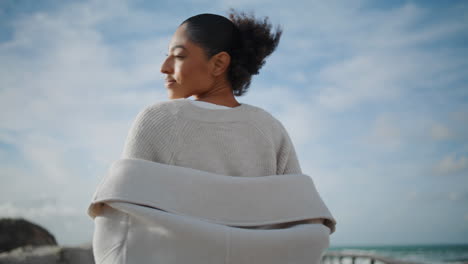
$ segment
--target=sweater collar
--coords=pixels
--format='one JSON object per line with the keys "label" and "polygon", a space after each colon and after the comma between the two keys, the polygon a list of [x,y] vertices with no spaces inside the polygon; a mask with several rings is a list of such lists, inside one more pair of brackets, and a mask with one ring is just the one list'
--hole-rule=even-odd
{"label": "sweater collar", "polygon": [[198,106],[186,99],[182,100],[176,99],[172,100],[180,107],[181,114],[191,119],[207,121],[212,121],[216,122],[223,121],[240,121],[248,119],[249,113],[258,111],[259,108],[245,103],[241,103],[241,105],[236,107],[221,109],[211,109]]}

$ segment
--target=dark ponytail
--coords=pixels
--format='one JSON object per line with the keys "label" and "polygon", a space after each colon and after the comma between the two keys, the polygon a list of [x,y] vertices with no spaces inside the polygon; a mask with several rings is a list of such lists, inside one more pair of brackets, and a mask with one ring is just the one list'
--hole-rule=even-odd
{"label": "dark ponytail", "polygon": [[258,74],[260,69],[265,63],[265,58],[271,54],[276,48],[279,42],[283,30],[278,26],[275,33],[271,33],[271,25],[266,17],[262,20],[256,20],[253,14],[248,15],[243,12],[237,13],[232,7],[229,12],[229,19],[222,16],[211,14],[202,14],[194,16],[181,23],[181,25],[187,22],[187,33],[191,41],[201,46],[205,51],[208,58],[222,51],[228,52],[231,57],[231,63],[228,70],[228,80],[232,87],[234,95],[239,96],[244,95],[250,85],[252,75]]}

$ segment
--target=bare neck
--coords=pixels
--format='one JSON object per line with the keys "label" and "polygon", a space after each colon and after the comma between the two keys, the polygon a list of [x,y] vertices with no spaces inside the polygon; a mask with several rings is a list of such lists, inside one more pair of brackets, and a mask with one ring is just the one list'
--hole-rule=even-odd
{"label": "bare neck", "polygon": [[229,107],[236,107],[240,105],[234,96],[231,86],[225,81],[215,82],[212,89],[205,93],[193,95],[196,101],[202,101],[212,103]]}

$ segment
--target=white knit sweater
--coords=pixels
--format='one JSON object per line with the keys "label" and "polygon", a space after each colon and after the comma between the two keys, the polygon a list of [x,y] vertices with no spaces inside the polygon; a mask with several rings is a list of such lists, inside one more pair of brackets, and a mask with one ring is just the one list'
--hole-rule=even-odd
{"label": "white knit sweater", "polygon": [[245,103],[233,108],[183,98],[160,102],[146,107],[138,113],[127,136],[121,158],[138,158],[173,165],[191,168],[231,176],[243,176],[252,175],[263,176],[279,174],[302,173],[293,144],[285,128],[282,123],[266,111],[258,107]]}
{"label": "white knit sweater", "polygon": [[[302,173],[292,141],[282,123],[262,108],[243,103],[233,108],[183,98],[156,103],[141,110],[135,118],[128,134],[120,160],[115,162],[95,194],[88,212],[95,222],[95,231],[93,237],[93,253],[97,264],[120,263],[248,263],[269,264],[292,263],[319,263],[323,253],[329,245],[329,236],[335,229],[336,221],[320,197],[310,178]],[[314,220],[325,219],[322,225]]]}

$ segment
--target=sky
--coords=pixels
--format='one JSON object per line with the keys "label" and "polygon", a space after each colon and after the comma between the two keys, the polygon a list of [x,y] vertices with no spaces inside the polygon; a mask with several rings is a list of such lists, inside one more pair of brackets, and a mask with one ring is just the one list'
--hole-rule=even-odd
{"label": "sky", "polygon": [[337,221],[336,232],[330,236],[330,246],[468,243],[468,1],[419,1],[315,0],[293,1],[242,0],[147,1],[113,0],[56,1],[0,0],[0,217],[21,217],[41,225],[54,234],[60,245],[91,243],[94,224],[86,211],[98,183],[105,175],[111,163],[119,158],[130,126],[137,113],[149,105],[168,99],[160,67],[172,36],[178,25],[188,17],[202,13],[213,13],[227,16],[229,8],[254,13],[257,18],[267,17],[274,26],[281,25],[283,33],[277,50],[268,57],[259,75],[254,76],[248,92],[236,100],[260,107],[271,113],[284,124],[294,144],[304,174],[311,176],[322,198]]}

